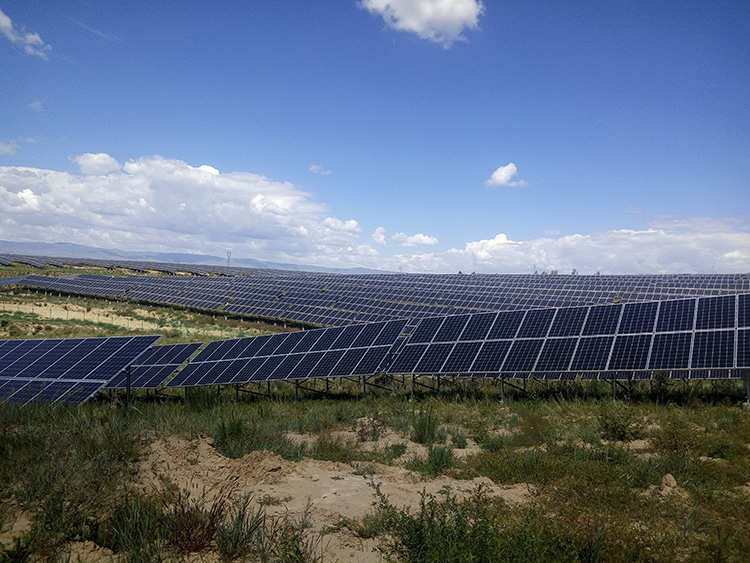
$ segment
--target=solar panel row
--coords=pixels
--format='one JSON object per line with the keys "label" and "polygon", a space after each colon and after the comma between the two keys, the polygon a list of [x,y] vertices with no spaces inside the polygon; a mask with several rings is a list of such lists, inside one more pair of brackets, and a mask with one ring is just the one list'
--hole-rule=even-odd
{"label": "solar panel row", "polygon": [[111,277],[86,275],[64,278],[29,276],[15,282],[33,288],[73,293],[125,298],[254,316],[285,319],[314,324],[334,326],[399,318],[419,318],[486,311],[520,310],[604,304],[616,302],[629,303],[750,292],[750,275],[610,276],[461,275],[379,274],[342,275],[286,273],[284,274],[216,278],[198,277],[151,277],[145,276]]}
{"label": "solar panel row", "polygon": [[212,342],[168,383],[166,387],[177,387],[225,384],[237,384],[278,380],[292,380],[365,375],[371,375],[383,367],[383,363],[388,357],[394,344],[406,325],[406,319],[337,328],[323,329]]}
{"label": "solar panel row", "polygon": [[115,376],[130,365],[159,339],[159,335],[147,336],[71,339],[25,340],[0,340],[0,399],[23,405],[39,400],[51,402],[82,403],[108,384]]}

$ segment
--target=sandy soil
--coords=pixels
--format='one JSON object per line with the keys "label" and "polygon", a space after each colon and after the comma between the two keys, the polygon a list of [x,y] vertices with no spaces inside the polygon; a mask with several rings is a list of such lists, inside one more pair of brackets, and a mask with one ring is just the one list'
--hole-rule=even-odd
{"label": "sandy soil", "polygon": [[[194,496],[204,495],[209,502],[218,495],[230,493],[232,497],[238,499],[251,494],[255,500],[265,500],[267,513],[276,514],[287,511],[297,516],[307,509],[314,531],[319,532],[336,525],[343,518],[359,519],[373,512],[377,499],[374,489],[376,483],[392,505],[399,507],[418,507],[422,492],[435,495],[448,491],[460,498],[470,495],[480,485],[491,495],[512,503],[528,503],[535,494],[533,487],[523,484],[507,487],[498,486],[487,478],[462,481],[443,476],[433,480],[425,480],[420,474],[398,467],[374,464],[375,474],[369,476],[357,474],[356,468],[346,464],[305,459],[298,463],[288,461],[270,452],[253,452],[240,459],[230,459],[223,456],[215,449],[211,438],[203,436],[191,441],[176,438],[154,441],[138,468],[137,484],[145,491],[157,490],[169,483]],[[347,530],[328,531],[323,537],[326,561],[355,561],[365,563],[381,561],[377,540],[366,540],[356,537]]]}
{"label": "sandy soil", "polygon": [[[94,322],[106,326],[115,326],[140,331],[145,334],[162,331],[166,325],[159,326],[156,313],[141,309],[134,309],[133,314],[142,317],[150,317],[155,319],[151,321],[141,318],[134,318],[119,315],[107,308],[92,308],[87,311],[85,307],[73,304],[56,304],[40,303],[34,304],[7,302],[0,301],[0,310],[5,311],[33,314],[39,317],[40,321],[47,319],[73,320]],[[200,341],[202,336],[207,335],[214,337],[233,338],[237,336],[239,330],[220,329],[205,327],[186,327],[176,324],[172,326],[167,324],[167,328],[175,328],[187,335],[194,335],[196,341]]]}

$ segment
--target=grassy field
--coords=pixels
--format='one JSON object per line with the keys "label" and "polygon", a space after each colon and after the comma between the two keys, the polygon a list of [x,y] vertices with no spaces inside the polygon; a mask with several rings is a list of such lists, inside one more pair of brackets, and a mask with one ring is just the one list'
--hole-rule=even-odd
{"label": "grassy field", "polygon": [[[277,386],[269,399],[202,388],[159,398],[136,393],[130,411],[102,397],[75,408],[40,405],[22,409],[0,402],[0,561],[86,561],[75,546],[91,545],[91,560],[106,558],[121,561],[207,560],[212,561],[330,561],[325,539],[337,534],[376,543],[384,561],[749,561],[750,549],[750,412],[746,408],[740,382],[690,383],[665,380],[638,383],[613,400],[609,384],[576,382],[548,384],[529,381],[525,390],[507,388],[501,402],[500,386],[488,381],[444,381],[440,393],[421,388],[412,394],[408,378],[391,393],[377,389],[362,398],[356,382],[335,382],[328,397],[303,392],[296,401],[293,385]],[[260,451],[272,452],[294,465],[309,460],[338,463],[342,471],[372,479],[371,494],[360,502],[373,506],[366,516],[343,518],[322,528],[312,526],[309,512],[273,512],[274,499],[236,496],[222,490],[191,495],[165,477],[158,488],[142,488],[143,461],[155,442],[171,438],[208,440],[224,460],[238,460]],[[0,293],[0,338],[91,336],[141,333],[139,322],[159,324],[167,342],[202,341],[290,329],[180,310],[5,290]],[[420,477],[411,487],[418,489],[433,480],[448,478],[462,483],[480,476],[501,487],[524,486],[528,499],[518,504],[500,499],[479,485],[468,498],[445,493],[425,494],[411,507],[398,506],[380,489],[377,478],[391,468],[403,468]],[[94,313],[100,318],[56,318],[49,310]],[[379,443],[386,435],[398,439]]]}
{"label": "grassy field", "polygon": [[[645,398],[635,401],[613,401],[591,389],[579,398],[519,398],[499,402],[495,388],[480,386],[411,400],[405,392],[356,400],[344,396],[296,401],[280,392],[275,399],[235,401],[232,395],[206,390],[188,394],[184,402],[138,399],[129,413],[107,402],[94,401],[77,408],[55,408],[41,405],[21,410],[0,404],[0,525],[9,523],[16,511],[29,513],[30,527],[4,547],[0,560],[22,560],[25,555],[44,558],[65,557],[71,542],[91,541],[130,562],[178,558],[194,552],[214,552],[224,560],[304,561],[327,560],[302,520],[266,518],[262,508],[227,498],[200,505],[167,486],[158,493],[145,494],[134,487],[135,465],[149,444],[158,438],[210,436],[221,455],[236,459],[256,450],[269,450],[293,462],[309,458],[347,463],[354,471],[377,473],[381,465],[400,465],[431,479],[444,474],[459,480],[484,476],[501,485],[526,484],[533,492],[532,502],[514,506],[477,491],[472,498],[458,500],[448,495],[427,496],[413,509],[395,507],[381,494],[371,516],[355,521],[343,519],[338,525],[359,536],[379,539],[386,558],[396,561],[747,561],[750,557],[750,414],[740,405],[699,396],[683,397],[687,404],[657,404]],[[425,456],[405,456],[398,444],[373,450],[362,448],[359,441],[331,439],[333,431],[345,429],[372,436],[389,431],[427,447]],[[453,454],[469,440],[479,447],[461,459]],[[312,441],[302,445],[287,438],[289,432],[309,435]],[[189,539],[196,528],[205,529],[203,540]]]}

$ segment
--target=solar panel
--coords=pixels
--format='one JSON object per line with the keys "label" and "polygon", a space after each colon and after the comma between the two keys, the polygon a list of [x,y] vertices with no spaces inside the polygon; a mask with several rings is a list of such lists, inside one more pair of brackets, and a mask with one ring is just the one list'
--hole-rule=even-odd
{"label": "solar panel", "polygon": [[[181,344],[156,346],[152,348],[151,352],[138,358],[137,363],[130,366],[130,388],[156,389],[184,363],[201,347],[202,343]],[[121,375],[107,385],[108,388],[125,388],[127,384],[127,373]]]}
{"label": "solar panel", "polygon": [[608,369],[613,370],[644,370],[647,368],[649,355],[652,341],[652,334],[640,334],[638,335],[625,335],[617,336],[610,360]]}
{"label": "solar panel", "polygon": [[695,326],[696,330],[709,329],[730,328],[734,328],[735,324],[735,306],[736,300],[735,296],[726,296],[709,299],[699,299]]}
{"label": "solar panel", "polygon": [[361,371],[377,360],[377,368],[403,330],[406,320],[375,323],[371,326],[350,325],[352,326],[296,332],[240,339],[222,356],[216,352],[222,345],[207,347],[200,353],[177,375],[168,383],[167,387],[179,387],[233,383],[237,384],[264,381],[346,376],[357,374],[370,375]]}
{"label": "solar panel", "polygon": [[721,331],[696,332],[694,340],[691,367],[696,369],[705,368],[712,368],[733,367],[734,363],[734,345],[735,331],[731,330],[725,330]]}
{"label": "solar panel", "polygon": [[659,333],[654,336],[652,350],[648,368],[652,370],[679,369],[685,369],[689,368],[690,351],[692,340],[692,333],[685,332],[681,333]]}
{"label": "solar panel", "polygon": [[147,336],[73,339],[28,340],[12,343],[5,342],[0,350],[9,350],[0,360],[1,398],[22,405],[38,400],[73,403],[84,402],[147,351],[161,336]]}
{"label": "solar panel", "polygon": [[547,339],[537,362],[535,369],[536,372],[544,372],[567,371],[569,368],[579,338],[555,338],[553,339]]}
{"label": "solar panel", "polygon": [[694,323],[695,300],[689,300],[662,301],[659,308],[656,332],[662,332],[692,330]]}
{"label": "solar panel", "polygon": [[575,307],[573,308],[565,308],[559,309],[550,329],[549,334],[550,337],[579,336],[589,310],[589,307]]}

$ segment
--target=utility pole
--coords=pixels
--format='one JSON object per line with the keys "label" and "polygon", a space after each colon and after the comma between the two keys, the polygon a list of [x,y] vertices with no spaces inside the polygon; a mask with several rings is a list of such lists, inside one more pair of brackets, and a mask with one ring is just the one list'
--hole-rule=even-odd
{"label": "utility pole", "polygon": [[228,250],[227,253],[227,267],[230,267],[231,251],[232,250]]}

